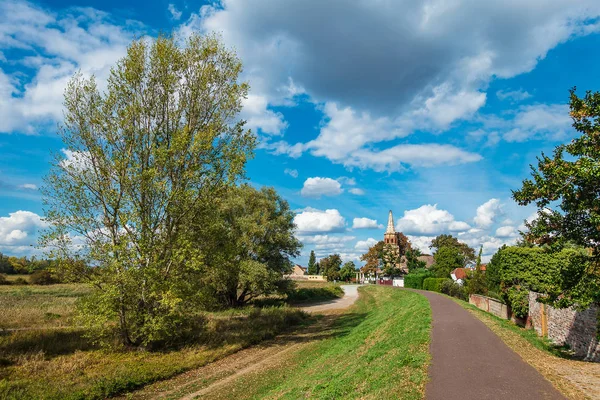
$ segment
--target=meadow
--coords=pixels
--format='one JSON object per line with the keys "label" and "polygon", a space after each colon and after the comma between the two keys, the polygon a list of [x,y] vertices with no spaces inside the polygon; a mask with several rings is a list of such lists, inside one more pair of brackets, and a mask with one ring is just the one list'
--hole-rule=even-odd
{"label": "meadow", "polygon": [[74,323],[76,301],[89,292],[88,286],[80,284],[58,284],[49,286],[26,285],[14,285],[0,286],[0,303],[4,307],[0,317],[0,399],[61,399],[102,398],[133,389],[199,367],[298,326],[311,323],[313,319],[301,311],[285,305],[260,307],[250,306],[217,312],[202,313],[203,325],[197,341],[178,348],[154,352],[148,351],[116,351],[98,348],[85,335],[85,331]]}

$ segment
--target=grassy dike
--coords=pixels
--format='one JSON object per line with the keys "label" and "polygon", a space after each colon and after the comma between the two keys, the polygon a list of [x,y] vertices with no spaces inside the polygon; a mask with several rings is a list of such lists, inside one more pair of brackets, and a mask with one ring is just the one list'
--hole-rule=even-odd
{"label": "grassy dike", "polygon": [[243,399],[276,398],[293,399],[302,398],[325,399],[355,398],[390,399],[420,399],[424,397],[424,390],[427,379],[427,368],[430,360],[429,349],[431,322],[431,312],[427,298],[413,292],[378,286],[360,287],[360,297],[356,304],[337,319],[323,339],[309,344],[292,353],[286,358],[256,372],[244,375],[206,396],[217,399]]}

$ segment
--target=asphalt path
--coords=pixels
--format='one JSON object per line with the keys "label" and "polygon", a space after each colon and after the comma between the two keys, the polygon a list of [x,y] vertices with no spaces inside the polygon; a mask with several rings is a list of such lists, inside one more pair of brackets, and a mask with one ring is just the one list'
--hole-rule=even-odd
{"label": "asphalt path", "polygon": [[533,400],[542,399],[565,399],[539,372],[525,362],[482,322],[449,298],[433,292],[425,291],[417,291],[429,299],[432,311],[432,337],[430,348],[432,359],[429,371],[430,379],[426,387],[426,400],[489,399],[508,399],[512,400],[523,399]]}

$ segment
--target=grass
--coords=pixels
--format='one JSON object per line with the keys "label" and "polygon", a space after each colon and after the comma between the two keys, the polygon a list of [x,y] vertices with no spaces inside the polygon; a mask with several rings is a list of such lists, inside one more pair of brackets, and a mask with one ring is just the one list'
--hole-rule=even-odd
{"label": "grass", "polygon": [[58,284],[45,286],[29,285],[18,285],[0,286],[0,303],[2,307],[2,313],[0,313],[0,329],[35,328],[47,328],[71,326],[75,303],[79,298],[87,294],[89,290],[86,286],[79,284]]}
{"label": "grass", "polygon": [[267,306],[291,304],[292,305],[302,305],[307,303],[331,300],[343,297],[344,292],[339,283],[325,282],[296,281],[296,287],[293,291],[286,295],[272,295],[265,297],[258,298],[252,302],[257,306]]}
{"label": "grass", "polygon": [[336,320],[326,338],[302,347],[279,365],[275,364],[265,370],[243,376],[210,397],[215,398],[259,399],[268,398],[296,399],[300,398],[323,399],[350,399],[357,398],[386,399],[423,399],[427,377],[427,368],[430,359],[429,346],[431,323],[431,312],[427,299],[416,293],[378,286],[369,286],[360,288],[360,298],[352,308]]}
{"label": "grass", "polygon": [[[0,302],[3,308],[0,321],[5,327],[18,328],[35,328],[15,331],[0,331],[0,399],[98,399],[134,389],[155,381],[171,377],[182,372],[199,367],[249,346],[270,338],[293,327],[310,322],[310,318],[301,311],[287,307],[254,308],[249,307],[216,313],[209,313],[199,341],[182,348],[159,352],[137,351],[111,351],[95,348],[84,336],[84,331],[76,327],[69,327],[76,299],[88,293],[84,285],[30,286],[0,286]],[[52,329],[60,326],[64,329]]]}
{"label": "grass", "polygon": [[486,312],[468,303],[458,299],[451,298],[479,319],[503,340],[505,344],[522,357],[525,361],[536,369],[547,379],[568,399],[600,399],[600,364],[569,359],[570,355],[566,349],[555,345],[547,339],[537,336],[534,330],[522,328],[507,320],[502,319]]}

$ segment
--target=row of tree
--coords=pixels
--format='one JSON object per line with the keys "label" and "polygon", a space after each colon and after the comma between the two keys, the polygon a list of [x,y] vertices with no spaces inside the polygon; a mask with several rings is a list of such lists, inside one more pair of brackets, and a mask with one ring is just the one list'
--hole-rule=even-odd
{"label": "row of tree", "polygon": [[311,251],[308,264],[307,273],[309,275],[321,275],[326,277],[328,281],[341,281],[350,282],[355,276],[357,271],[355,263],[350,260],[342,265],[342,260],[340,254],[335,254],[325,257],[318,262],[316,260],[316,256],[313,249]]}
{"label": "row of tree", "polygon": [[8,256],[3,254],[0,251],[0,273],[5,274],[31,274],[36,271],[41,270],[48,270],[53,268],[54,261],[47,259],[40,259],[34,256],[29,258],[25,256],[21,257]]}

